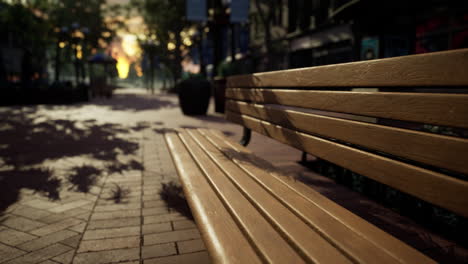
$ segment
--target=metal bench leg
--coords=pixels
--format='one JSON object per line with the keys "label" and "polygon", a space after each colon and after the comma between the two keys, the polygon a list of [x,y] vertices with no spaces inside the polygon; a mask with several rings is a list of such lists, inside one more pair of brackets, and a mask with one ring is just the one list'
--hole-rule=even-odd
{"label": "metal bench leg", "polygon": [[247,146],[249,144],[251,137],[251,129],[249,129],[245,127],[243,129],[243,134],[242,138],[239,143],[244,146]]}
{"label": "metal bench leg", "polygon": [[304,163],[308,162],[307,161],[307,152],[302,152],[301,162]]}

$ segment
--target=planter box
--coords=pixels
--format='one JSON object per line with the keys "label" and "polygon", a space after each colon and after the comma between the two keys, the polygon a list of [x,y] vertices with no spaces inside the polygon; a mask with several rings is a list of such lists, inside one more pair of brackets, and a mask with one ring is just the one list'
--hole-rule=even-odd
{"label": "planter box", "polygon": [[182,81],[179,85],[179,93],[178,91],[179,103],[183,114],[188,115],[206,115],[208,108],[211,95],[211,87],[210,82],[204,79],[198,78],[193,78],[186,80]]}

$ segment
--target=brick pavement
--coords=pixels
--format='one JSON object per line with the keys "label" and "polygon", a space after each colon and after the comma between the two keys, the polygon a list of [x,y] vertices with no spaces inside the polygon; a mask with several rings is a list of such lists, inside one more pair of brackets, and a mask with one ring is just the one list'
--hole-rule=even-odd
{"label": "brick pavement", "polygon": [[[181,115],[173,96],[149,95],[125,89],[112,100],[97,100],[86,104],[69,106],[0,108],[0,118],[12,121],[0,127],[0,263],[204,263],[210,263],[209,258],[195,224],[187,213],[176,206],[169,207],[159,194],[163,184],[177,183],[176,172],[158,129],[184,127],[210,127],[220,129],[233,138],[239,138],[241,128],[223,121],[220,116],[211,114],[206,117],[186,117]],[[300,152],[254,133],[250,149],[280,167],[307,180],[313,188],[416,248],[442,262],[455,263],[451,250],[462,256],[466,256],[466,250],[452,242],[435,235],[373,202],[299,166],[296,162],[300,156]]]}
{"label": "brick pavement", "polygon": [[[26,183],[17,183],[8,178],[26,169],[15,167],[16,163],[24,158],[22,153],[13,149],[6,153],[0,151],[0,184],[20,185],[16,192],[0,194],[2,208],[7,207],[0,214],[0,263],[188,263],[211,263],[196,226],[190,217],[168,206],[159,194],[163,183],[178,183],[177,175],[161,134],[155,132],[162,122],[146,123],[141,119],[132,120],[128,115],[129,108],[116,115],[103,114],[104,120],[88,119],[89,108],[99,111],[106,107],[99,102],[77,106],[36,109],[29,115],[29,109],[12,110],[24,122],[37,122],[37,117],[42,118],[37,127],[41,127],[46,121],[52,140],[62,132],[60,128],[56,131],[48,126],[68,122],[75,127],[89,128],[70,132],[76,137],[83,137],[72,143],[75,138],[71,137],[63,141],[58,140],[57,155],[50,149],[40,158],[33,157],[24,166],[50,170],[50,174],[36,186],[30,186]],[[4,137],[11,136],[10,141],[20,144],[26,143],[36,145],[42,142],[27,142],[14,134],[3,133]],[[109,124],[106,119],[110,116],[119,118],[120,125]],[[23,176],[26,182],[37,177],[37,170]],[[82,144],[97,144],[96,148],[80,149]],[[94,137],[85,138],[82,134],[96,131]],[[67,112],[67,121],[62,121],[63,111]],[[12,118],[12,124],[23,127],[30,124],[14,123]],[[9,167],[8,161],[9,155],[13,161]],[[6,108],[3,115],[11,114]],[[55,180],[59,185],[48,184]],[[35,137],[33,133],[24,137]],[[0,137],[3,132],[0,126]],[[196,123],[202,121],[190,120]]]}
{"label": "brick pavement", "polygon": [[[142,170],[132,170],[106,175],[95,185],[97,193],[82,194],[66,190],[61,192],[61,196],[67,199],[52,201],[35,193],[25,193],[19,201],[8,208],[2,216],[0,234],[0,263],[122,263],[211,263],[197,229],[193,221],[176,210],[168,207],[159,194],[163,183],[178,182],[176,173],[162,136],[149,128],[137,133],[139,138],[139,148],[134,158],[142,164]],[[117,185],[121,189],[120,202],[116,202]]]}

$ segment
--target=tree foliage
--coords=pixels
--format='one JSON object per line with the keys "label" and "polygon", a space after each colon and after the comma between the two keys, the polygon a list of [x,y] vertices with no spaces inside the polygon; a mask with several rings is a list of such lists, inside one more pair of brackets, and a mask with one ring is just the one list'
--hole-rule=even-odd
{"label": "tree foliage", "polygon": [[82,0],[78,1],[70,0],[59,0],[53,2],[50,12],[51,21],[55,27],[66,27],[70,28],[73,24],[77,24],[82,28],[88,28],[89,32],[87,36],[88,43],[97,48],[99,38],[101,38],[102,32],[110,30],[106,26],[103,15],[102,7],[106,0]]}
{"label": "tree foliage", "polygon": [[4,7],[0,8],[0,31],[2,35],[8,39],[14,35],[14,43],[11,43],[19,48],[34,47],[44,48],[48,35],[49,35],[50,25],[47,20],[44,19],[37,16],[26,7],[19,4],[8,5],[4,3]]}
{"label": "tree foliage", "polygon": [[[49,60],[55,58],[56,72],[66,64],[60,64],[60,61],[74,62],[76,66],[83,63],[78,58],[77,48],[79,44],[81,54],[80,58],[86,58],[93,49],[98,49],[105,42],[109,43],[114,35],[110,27],[114,24],[114,30],[123,26],[105,18],[107,13],[113,11],[106,3],[107,0],[0,0],[0,34],[5,37],[0,41],[4,47],[21,49],[25,55],[23,64],[29,68],[34,67],[36,72],[42,72]],[[58,42],[66,42],[66,47],[61,51],[58,47]],[[4,59],[0,57],[2,65]]]}
{"label": "tree foliage", "polygon": [[[158,51],[162,61],[170,67],[173,72],[176,79],[180,78],[181,72],[181,68],[180,64],[182,59],[180,54],[181,40],[180,33],[191,24],[185,19],[185,0],[143,0],[145,1],[132,0],[131,4],[136,8],[142,16],[147,27],[146,37],[156,39],[156,41],[159,45]],[[167,49],[169,43],[175,44],[175,48],[172,52],[168,52]]]}
{"label": "tree foliage", "polygon": [[270,57],[275,51],[273,31],[275,24],[279,24],[278,21],[282,19],[280,10],[282,9],[283,2],[278,0],[253,0],[254,5],[255,9],[254,8],[253,16],[257,18],[252,20],[260,22],[259,27],[263,34],[263,44],[264,54],[266,55],[267,61],[265,70],[273,70],[272,60]]}
{"label": "tree foliage", "polygon": [[79,25],[80,28],[87,28],[89,31],[86,37],[88,42],[92,46],[97,47],[99,40],[102,36],[102,32],[110,30],[104,18],[106,0],[82,0],[78,1],[72,0],[9,0],[11,1],[0,1],[5,7],[0,10],[1,14],[0,19],[2,31],[14,33],[16,38],[22,42],[26,43],[34,40],[46,42],[50,44],[56,42],[58,37],[56,33],[59,29],[66,28],[70,29],[74,25]]}

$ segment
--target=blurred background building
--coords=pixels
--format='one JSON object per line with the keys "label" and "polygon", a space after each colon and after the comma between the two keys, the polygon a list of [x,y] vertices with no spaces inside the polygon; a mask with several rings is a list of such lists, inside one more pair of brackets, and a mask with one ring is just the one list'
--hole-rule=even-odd
{"label": "blurred background building", "polygon": [[[250,4],[250,19],[249,26],[251,39],[250,44],[250,50],[255,58],[255,71],[260,71],[264,69],[274,70],[322,65],[430,52],[468,47],[468,1],[442,1],[438,0],[418,1],[403,1],[399,0],[387,1],[357,0],[278,0],[269,1],[252,0]],[[268,21],[262,18],[262,12],[266,14]]]}
{"label": "blurred background building", "polygon": [[0,0],[0,82],[4,92],[16,90],[16,98],[22,98],[31,91],[46,91],[58,87],[60,91],[90,84],[88,59],[98,53],[113,57],[116,61],[116,67],[111,75],[120,77],[115,85],[139,85],[151,88],[169,89],[182,79],[198,74],[209,79],[237,74],[304,67],[399,56],[468,47],[468,1],[418,0],[409,1],[399,0],[219,0],[82,0],[37,0],[33,1],[11,0]]}

